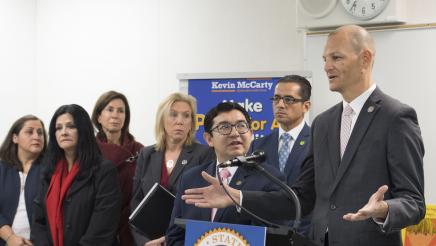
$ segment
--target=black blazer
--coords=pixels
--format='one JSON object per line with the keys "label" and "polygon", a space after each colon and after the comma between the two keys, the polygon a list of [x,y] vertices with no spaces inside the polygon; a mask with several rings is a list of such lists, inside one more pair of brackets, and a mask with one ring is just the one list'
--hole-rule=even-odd
{"label": "black blazer", "polygon": [[[185,237],[185,230],[173,223],[175,218],[179,218],[195,220],[210,221],[212,208],[200,208],[185,203],[181,198],[186,189],[204,187],[210,185],[201,177],[201,172],[204,171],[210,175],[215,177],[216,167],[216,159],[215,161],[193,168],[183,174],[181,179],[172,214],[171,224],[167,231],[166,240],[168,246],[180,246],[184,245]],[[280,188],[265,177],[258,171],[254,169],[247,169],[240,166],[236,171],[229,184],[231,187],[242,190],[247,190],[270,191],[279,190]],[[237,211],[235,206],[229,206],[229,207],[217,210],[214,218],[214,222],[230,223],[234,224],[261,225],[260,222],[250,217],[241,217]],[[284,177],[280,172],[269,165],[265,165],[264,168],[273,175],[283,181]],[[278,223],[287,222],[282,221]]]}
{"label": "black blazer", "polygon": [[[114,165],[110,161],[104,160],[94,169],[87,170],[77,175],[70,188],[66,196],[63,204],[64,214],[64,246],[84,245],[95,246],[99,245],[104,246],[114,245],[116,241],[116,234],[121,212],[121,193],[117,175],[117,171]],[[42,180],[42,187],[40,193],[35,200],[35,207],[34,222],[31,228],[31,239],[35,246],[46,246],[53,245],[47,218],[46,207],[46,194],[51,180],[45,179]]]}
{"label": "black blazer", "polygon": [[[351,245],[402,245],[400,229],[412,224],[418,223],[425,214],[423,162],[424,148],[418,123],[416,113],[412,108],[382,93],[380,89],[376,88],[364,105],[357,119],[342,160],[340,156],[339,138],[342,107],[341,102],[318,116],[312,124],[312,141],[307,158],[303,165],[302,173],[293,187],[302,201],[302,207],[305,213],[313,209],[312,228],[310,237],[322,245],[327,227],[330,245],[344,246]],[[343,215],[350,212],[355,212],[366,204],[373,193],[385,183],[390,187],[384,198],[390,207],[386,226],[382,228],[371,219],[358,222],[349,222],[342,219]],[[267,214],[272,217],[289,216],[293,214],[293,206],[279,193],[264,194],[270,201],[269,205],[256,200],[257,194],[247,192],[243,194],[245,206],[256,208],[259,213]],[[262,209],[275,203],[276,209],[268,211]]]}
{"label": "black blazer", "polygon": [[[19,171],[14,167],[9,165],[2,161],[0,161],[0,228],[5,225],[13,226],[12,225],[18,207],[21,183],[20,182]],[[33,201],[39,191],[40,185],[40,172],[41,166],[37,163],[33,163],[27,175],[24,192],[27,215],[29,220],[29,226],[32,220],[33,208]],[[4,246],[5,244],[4,240],[0,239],[0,246]]]}
{"label": "black blazer", "polygon": [[[133,179],[133,193],[131,204],[131,210],[133,211],[138,205],[153,185],[155,182],[160,183],[162,164],[164,160],[164,151],[156,151],[154,144],[143,148],[140,153],[138,159],[134,178]],[[188,169],[204,163],[208,163],[212,161],[216,161],[216,157],[212,148],[198,143],[194,143],[189,146],[185,145],[169,178],[169,189],[173,194],[177,194],[177,187],[181,174]],[[137,245],[142,245],[149,240],[139,232],[132,228],[132,234]]]}

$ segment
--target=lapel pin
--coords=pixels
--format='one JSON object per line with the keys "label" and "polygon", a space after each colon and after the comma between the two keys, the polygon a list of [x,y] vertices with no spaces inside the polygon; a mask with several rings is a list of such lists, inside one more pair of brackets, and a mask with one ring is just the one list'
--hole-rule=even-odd
{"label": "lapel pin", "polygon": [[372,113],[374,110],[374,106],[369,106],[371,107],[368,107],[367,111],[368,113]]}
{"label": "lapel pin", "polygon": [[305,141],[303,140],[302,141],[301,139],[300,144],[302,147],[305,143]]}
{"label": "lapel pin", "polygon": [[237,184],[238,186],[242,184],[242,182],[243,181],[239,180],[236,182],[236,186]]}
{"label": "lapel pin", "polygon": [[187,163],[187,160],[182,160],[181,164],[184,165],[188,164]]}

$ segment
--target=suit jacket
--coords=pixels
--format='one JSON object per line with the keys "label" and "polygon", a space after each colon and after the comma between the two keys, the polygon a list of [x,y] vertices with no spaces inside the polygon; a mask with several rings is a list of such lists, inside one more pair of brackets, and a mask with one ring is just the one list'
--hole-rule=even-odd
{"label": "suit jacket", "polygon": [[[298,177],[300,173],[301,166],[305,158],[307,153],[310,140],[310,128],[306,123],[294,143],[293,147],[289,156],[284,170],[284,174],[286,177],[286,181],[288,185],[294,184]],[[278,154],[279,138],[279,130],[275,129],[268,135],[262,138],[255,139],[251,144],[249,154],[257,150],[261,150],[265,151],[266,155],[266,163],[272,165],[279,171],[279,158]]]}
{"label": "suit jacket", "polygon": [[[312,124],[312,143],[306,160],[303,165],[302,173],[293,187],[301,199],[305,214],[314,207],[312,222],[311,238],[320,243],[324,243],[324,236],[328,227],[329,244],[342,246],[349,245],[401,245],[400,229],[412,224],[418,223],[425,214],[423,163],[424,148],[418,123],[416,113],[412,108],[384,94],[380,89],[376,88],[365,103],[357,119],[342,160],[340,156],[339,138],[342,107],[341,102],[318,116]],[[342,219],[343,215],[350,212],[355,212],[366,204],[373,193],[385,183],[390,187],[384,198],[389,206],[389,211],[385,226],[382,228],[371,219],[358,222],[348,222]],[[292,215],[293,205],[286,201],[280,192],[265,194],[269,201],[282,209],[288,209],[288,216]],[[253,206],[258,208],[268,205],[254,200],[259,194],[244,194],[244,204],[248,207]],[[272,210],[268,215],[272,217],[281,216]]]}
{"label": "suit jacket", "polygon": [[[0,228],[5,225],[11,226],[15,217],[19,201],[21,183],[20,182],[19,172],[17,168],[0,161]],[[41,166],[37,163],[33,163],[27,175],[26,180],[24,193],[26,209],[30,225],[33,213],[33,201],[39,191],[40,185],[40,170]],[[4,246],[5,244],[4,240],[0,239],[0,246]]]}
{"label": "suit jacket", "polygon": [[[181,197],[186,189],[204,187],[210,185],[201,177],[201,172],[205,171],[212,176],[215,176],[216,168],[216,161],[214,161],[209,163],[196,167],[183,174],[179,186],[174,205],[170,226],[167,231],[166,239],[167,245],[171,246],[176,245],[184,245],[185,234],[185,230],[174,224],[174,218],[179,218],[197,220],[210,221],[212,208],[198,208],[193,205],[189,205],[184,202]],[[242,190],[251,190],[270,191],[277,190],[280,188],[274,184],[255,170],[247,169],[239,167],[231,179],[230,186]],[[244,218],[240,217],[234,205],[226,208],[217,210],[214,219],[215,222],[219,222],[237,224],[259,224],[261,223],[249,217]],[[266,164],[265,169],[281,179],[284,180],[283,176],[280,172]]]}
{"label": "suit jacket", "polygon": [[[121,212],[121,193],[116,169],[110,161],[104,160],[99,163],[96,167],[79,173],[75,178],[63,202],[64,229],[64,245],[68,246],[79,245],[100,246],[116,245],[116,234]],[[42,181],[41,191],[35,200],[34,206],[34,221],[31,227],[31,239],[35,246],[48,246],[53,244],[48,222],[46,206],[46,196],[50,182],[51,177],[47,179],[44,177]]]}
{"label": "suit jacket", "polygon": [[[133,180],[133,195],[131,203],[131,210],[133,211],[139,204],[154,184],[155,182],[160,183],[160,181],[162,170],[162,164],[164,160],[164,151],[156,151],[154,144],[143,148],[140,153],[137,162],[135,174]],[[209,162],[216,159],[213,149],[207,146],[198,143],[194,143],[189,146],[185,145],[182,150],[174,168],[169,178],[168,190],[175,194],[177,193],[177,186],[179,182],[181,174],[185,171],[202,163]],[[137,245],[144,245],[149,239],[144,236],[139,232],[132,228],[132,234]]]}
{"label": "suit jacket", "polygon": [[[286,182],[288,186],[292,186],[295,182],[300,174],[301,166],[306,156],[309,149],[310,139],[310,127],[305,123],[301,131],[294,143],[294,144],[290,153],[284,170],[284,174],[286,178]],[[266,155],[266,163],[273,166],[279,171],[279,158],[278,154],[279,138],[279,129],[275,129],[268,135],[262,138],[256,139],[252,142],[249,153],[253,152],[257,150],[261,150],[265,151]],[[302,234],[307,236],[309,232],[310,228],[310,222],[312,216],[308,215],[301,219],[299,228],[297,228],[297,231]],[[293,221],[291,221],[291,226],[293,225]]]}

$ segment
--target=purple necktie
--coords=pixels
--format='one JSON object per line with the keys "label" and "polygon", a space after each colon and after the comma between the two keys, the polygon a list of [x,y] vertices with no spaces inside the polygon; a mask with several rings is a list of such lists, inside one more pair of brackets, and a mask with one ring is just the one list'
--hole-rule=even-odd
{"label": "purple necktie", "polygon": [[[226,168],[223,168],[219,173],[219,174],[221,178],[222,182],[228,184],[229,179],[231,175],[230,171]],[[213,221],[217,211],[217,208],[212,208],[211,217],[211,221]]]}

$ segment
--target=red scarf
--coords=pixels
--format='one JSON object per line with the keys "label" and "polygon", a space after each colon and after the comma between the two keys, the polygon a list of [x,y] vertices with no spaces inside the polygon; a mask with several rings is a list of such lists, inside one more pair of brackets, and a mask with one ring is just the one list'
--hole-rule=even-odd
{"label": "red scarf", "polygon": [[68,173],[68,166],[66,160],[61,160],[56,163],[56,167],[51,179],[51,180],[46,197],[46,202],[47,214],[48,222],[53,241],[54,246],[63,246],[63,230],[64,226],[63,213],[63,204],[65,197],[79,170],[79,167],[77,163],[74,163],[70,171]]}

